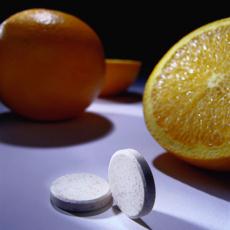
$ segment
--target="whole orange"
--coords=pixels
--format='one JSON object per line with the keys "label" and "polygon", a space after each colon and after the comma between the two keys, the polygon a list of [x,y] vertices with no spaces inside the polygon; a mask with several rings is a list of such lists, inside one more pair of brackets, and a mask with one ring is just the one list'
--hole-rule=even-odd
{"label": "whole orange", "polygon": [[1,24],[0,31],[0,97],[4,104],[10,108],[15,112],[27,118],[38,120],[60,120],[72,118],[80,114],[93,100],[99,93],[103,84],[105,67],[104,54],[103,48],[100,40],[96,33],[85,23],[76,17],[62,12],[44,9],[30,9],[18,13],[8,18]]}

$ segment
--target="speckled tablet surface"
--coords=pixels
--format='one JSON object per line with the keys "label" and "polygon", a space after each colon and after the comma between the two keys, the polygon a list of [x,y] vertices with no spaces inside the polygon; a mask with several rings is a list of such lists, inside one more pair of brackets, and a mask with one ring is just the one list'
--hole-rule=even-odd
{"label": "speckled tablet surface", "polygon": [[108,173],[109,177],[109,181],[110,187],[114,201],[120,209],[123,212],[132,218],[138,218],[147,214],[152,210],[154,204],[155,198],[155,186],[153,176],[151,170],[143,156],[137,151],[133,149],[123,149],[114,153],[110,161]]}
{"label": "speckled tablet surface", "polygon": [[87,212],[97,210],[104,207],[113,200],[110,191],[109,185],[106,180],[95,175],[86,173],[77,173],[75,174],[70,174],[62,176],[56,179],[52,184],[50,188],[51,198],[51,202],[58,207],[67,211],[76,212]]}

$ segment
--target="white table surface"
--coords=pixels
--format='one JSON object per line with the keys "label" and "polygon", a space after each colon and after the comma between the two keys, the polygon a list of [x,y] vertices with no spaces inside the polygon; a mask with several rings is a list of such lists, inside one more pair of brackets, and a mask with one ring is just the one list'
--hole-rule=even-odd
{"label": "white table surface", "polygon": [[[3,105],[0,109],[0,230],[46,230],[50,229],[59,230],[104,229],[119,230],[128,229],[132,230],[141,229],[166,230],[170,229],[181,230],[201,230],[205,229],[214,230],[230,230],[230,173],[215,173],[199,169],[191,166],[174,158],[156,143],[147,130],[144,121],[142,110],[141,93],[130,93],[125,95],[108,99],[98,99],[90,106],[82,117],[72,121],[57,123],[36,123],[17,118],[10,113]],[[155,179],[156,189],[156,201],[152,212],[146,216],[135,221],[130,219],[114,207],[94,216],[78,216],[55,209],[50,202],[49,191],[49,186],[54,179],[65,174],[77,172],[87,172],[96,174],[107,179],[107,171],[110,158],[115,151],[123,148],[134,148],[141,152],[149,163]]]}

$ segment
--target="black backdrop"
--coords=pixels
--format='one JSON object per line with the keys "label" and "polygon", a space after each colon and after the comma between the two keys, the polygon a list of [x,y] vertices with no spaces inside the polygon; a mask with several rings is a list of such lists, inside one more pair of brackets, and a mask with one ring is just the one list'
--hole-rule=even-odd
{"label": "black backdrop", "polygon": [[202,25],[215,20],[229,16],[229,10],[228,6],[218,1],[201,2],[197,3],[193,1],[183,1],[179,4],[173,1],[169,2],[165,1],[125,1],[115,1],[111,0],[103,1],[98,0],[66,1],[25,1],[21,0],[16,2],[6,1],[0,3],[0,20],[2,21],[12,14],[25,9],[39,7],[44,8],[55,9],[70,13],[79,17],[90,25],[99,35],[103,43],[106,56],[112,58],[121,58],[138,59],[143,62],[142,70],[140,75],[145,79],[148,77],[154,66],[166,51],[179,39],[196,28]]}

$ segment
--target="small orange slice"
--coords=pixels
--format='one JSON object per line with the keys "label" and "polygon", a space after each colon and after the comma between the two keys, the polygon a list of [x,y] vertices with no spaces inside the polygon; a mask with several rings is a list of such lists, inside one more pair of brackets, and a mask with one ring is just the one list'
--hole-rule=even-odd
{"label": "small orange slice", "polygon": [[135,81],[138,76],[141,66],[141,62],[139,61],[123,59],[106,59],[106,66],[105,83],[100,94],[100,96],[111,96],[120,93],[128,88]]}
{"label": "small orange slice", "polygon": [[144,95],[144,112],[146,124],[150,132],[157,141],[166,149],[173,153],[177,156],[195,165],[206,168],[218,170],[230,170],[230,18],[226,18],[206,25],[194,31],[183,38],[167,52],[154,69],[146,84]]}

